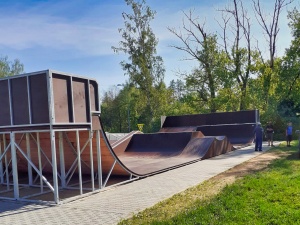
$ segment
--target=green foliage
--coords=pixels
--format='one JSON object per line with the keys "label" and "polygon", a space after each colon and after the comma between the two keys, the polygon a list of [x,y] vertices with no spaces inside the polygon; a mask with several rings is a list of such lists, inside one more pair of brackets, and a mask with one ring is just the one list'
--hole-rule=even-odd
{"label": "green foliage", "polygon": [[124,132],[122,121],[122,116],[121,118],[122,113],[121,109],[119,107],[119,102],[116,98],[116,89],[111,89],[105,93],[103,99],[102,97],[101,112],[101,116],[103,124],[105,131],[110,132]]}
{"label": "green foliage", "polygon": [[129,55],[127,63],[126,61],[121,62],[124,71],[126,71],[130,78],[130,82],[134,84],[144,92],[150,94],[152,83],[155,86],[160,84],[163,80],[165,70],[163,66],[163,62],[161,57],[156,55],[156,47],[158,42],[150,26],[150,22],[153,18],[154,20],[155,12],[145,5],[145,1],[143,0],[139,3],[132,0],[125,0],[127,4],[132,7],[133,14],[123,13],[123,17],[125,25],[125,28],[120,28],[119,30],[124,40],[120,42],[120,47],[112,47],[115,52],[123,52]]}
{"label": "green foliage", "polygon": [[281,63],[277,93],[280,93],[281,98],[280,101],[280,105],[287,105],[292,111],[296,111],[300,112],[297,105],[300,105],[300,94],[299,90],[300,84],[300,37],[300,15],[299,10],[295,9],[289,12],[288,17],[292,21],[290,21],[289,25],[292,30],[293,38],[290,48],[286,49],[286,54],[283,58]]}
{"label": "green foliage", "polygon": [[[140,123],[145,124],[143,131],[149,132],[155,129],[152,124],[156,124],[157,118],[160,113],[164,112],[164,109],[168,95],[166,88],[163,82],[165,71],[162,58],[156,54],[156,47],[158,42],[150,26],[150,22],[154,19],[155,11],[152,11],[149,6],[146,6],[145,0],[140,1],[129,0],[125,0],[126,4],[131,7],[133,13],[129,14],[124,12],[122,15],[124,20],[124,28],[120,28],[119,32],[122,36],[123,40],[119,43],[119,47],[111,47],[117,53],[122,52],[128,55],[128,60],[121,63],[122,68],[129,77],[129,83],[139,90],[139,97],[141,102],[136,110],[138,113],[133,117]],[[129,99],[130,103],[132,105],[132,99]]]}
{"label": "green foliage", "polygon": [[[246,28],[248,18],[238,9],[242,6],[242,2],[238,1],[232,12],[226,8],[222,11],[233,16],[228,22],[227,26],[232,25],[234,32],[239,25],[240,33],[235,33],[237,39],[229,41],[230,35],[226,39],[227,46],[220,45],[218,37],[213,33],[207,33],[204,29],[204,24],[197,23],[197,16],[193,17],[192,12],[184,14],[187,21],[182,25],[186,35],[169,28],[169,30],[181,40],[183,45],[174,47],[187,53],[194,59],[199,62],[199,66],[195,68],[189,73],[182,74],[181,80],[171,81],[170,86],[166,87],[163,81],[165,71],[162,58],[155,53],[158,42],[150,26],[150,22],[154,19],[156,12],[146,6],[146,1],[125,0],[126,4],[131,7],[132,13],[123,13],[124,25],[119,31],[123,38],[118,47],[112,47],[116,53],[122,52],[128,55],[128,60],[121,62],[122,68],[129,77],[128,87],[120,91],[120,95],[112,99],[107,98],[102,105],[102,114],[105,118],[106,111],[111,118],[114,114],[115,122],[107,118],[107,126],[112,130],[121,132],[136,129],[136,123],[144,123],[144,132],[153,132],[159,129],[160,117],[164,115],[177,115],[214,112],[215,111],[234,111],[252,109],[259,109],[262,123],[266,124],[268,120],[272,120],[276,129],[275,138],[284,140],[284,131],[287,121],[292,121],[298,130],[298,116],[300,112],[300,25],[300,12],[295,8],[287,14],[290,21],[289,25],[292,31],[293,40],[284,57],[272,59],[272,62],[263,58],[259,50],[254,50],[250,44],[250,27]],[[239,17],[241,23],[243,17],[245,24],[236,24],[235,16]],[[237,43],[237,40],[245,38],[244,42]],[[231,15],[237,10],[238,14]]]}
{"label": "green foliage", "polygon": [[189,14],[184,13],[189,23],[189,27],[183,24],[183,28],[187,33],[186,37],[180,32],[178,32],[174,29],[168,29],[182,41],[182,46],[172,46],[178,49],[187,52],[191,57],[199,62],[199,66],[193,69],[191,73],[184,74],[183,78],[185,81],[188,95],[192,94],[198,98],[199,105],[194,105],[196,106],[195,110],[200,111],[204,108],[208,108],[212,112],[216,112],[219,106],[215,104],[218,91],[224,86],[226,86],[226,82],[229,83],[228,79],[228,75],[226,67],[226,55],[220,49],[217,42],[217,37],[215,34],[207,33],[204,28],[204,26],[199,24],[196,18],[193,18],[191,11]]}
{"label": "green foliage", "polygon": [[155,93],[160,96],[154,96],[159,100],[153,105],[155,108],[154,113],[152,117],[149,117],[149,110],[146,98],[143,94],[141,90],[137,88],[134,85],[126,83],[122,89],[113,89],[105,93],[102,100],[101,111],[101,116],[104,127],[106,131],[111,132],[126,132],[138,129],[136,125],[140,123],[144,124],[143,132],[154,132],[160,130],[160,121],[162,115],[166,115],[169,108],[171,104],[173,104],[171,96],[171,91],[167,89],[163,83],[158,87],[159,92]]}
{"label": "green foliage", "polygon": [[17,59],[13,60],[15,61],[10,61],[7,56],[3,57],[0,57],[0,78],[3,77],[16,75],[20,74],[24,72],[24,65]]}

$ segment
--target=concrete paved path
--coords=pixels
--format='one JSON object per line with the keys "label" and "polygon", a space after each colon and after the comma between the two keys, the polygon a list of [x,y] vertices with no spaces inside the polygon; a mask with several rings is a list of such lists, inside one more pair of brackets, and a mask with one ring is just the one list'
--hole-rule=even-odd
{"label": "concrete paved path", "polygon": [[[253,146],[251,146],[212,158],[208,159],[159,174],[123,185],[117,186],[98,193],[93,194],[77,200],[59,205],[53,206],[1,200],[0,203],[0,225],[38,225],[42,224],[73,225],[97,224],[104,225],[117,224],[120,220],[128,217],[178,193],[198,184],[212,177],[261,154],[261,152],[255,152]],[[263,151],[265,151],[269,148],[264,142]]]}

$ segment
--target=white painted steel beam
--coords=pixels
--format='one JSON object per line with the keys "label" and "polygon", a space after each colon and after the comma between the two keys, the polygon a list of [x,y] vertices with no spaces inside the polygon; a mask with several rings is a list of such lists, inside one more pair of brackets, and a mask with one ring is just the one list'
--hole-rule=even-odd
{"label": "white painted steel beam", "polygon": [[2,141],[0,136],[0,158],[1,156],[0,163],[0,183],[3,184],[4,182],[3,165],[3,161],[2,158],[4,157],[1,157],[2,153]]}
{"label": "white painted steel beam", "polygon": [[93,147],[92,149],[93,145],[92,143],[93,137],[93,131],[90,130],[89,133],[90,139],[89,139],[90,155],[90,159],[91,175],[91,181],[92,191],[96,190],[95,189],[94,178],[94,171],[93,156]]}
{"label": "white painted steel beam", "polygon": [[[29,161],[31,161],[31,154],[30,141],[30,137],[29,133],[26,133],[26,142],[27,156]],[[33,185],[32,170],[32,168],[29,162],[28,163],[28,181],[30,186]]]}
{"label": "white painted steel beam", "polygon": [[15,199],[19,199],[19,191],[18,178],[17,163],[16,146],[15,139],[15,135],[12,131],[10,134],[11,148],[12,166],[13,175],[14,191],[14,197]]}
{"label": "white painted steel beam", "polygon": [[[40,137],[38,131],[36,134],[36,138],[37,142],[36,141],[38,151],[38,155],[39,169],[39,173],[42,174],[42,168],[43,170],[42,163],[41,154],[40,139]],[[40,174],[39,178],[40,176],[40,189],[42,193],[43,191],[43,178]]]}
{"label": "white painted steel beam", "polygon": [[60,130],[59,135],[59,144],[60,160],[60,168],[61,174],[60,172],[61,177],[60,175],[61,184],[62,188],[65,188],[66,186],[66,181],[65,166],[64,149],[63,138],[63,134]]}
{"label": "white painted steel beam", "polygon": [[59,199],[58,182],[57,168],[56,153],[55,134],[56,133],[52,130],[50,130],[51,147],[52,163],[53,182],[54,194],[54,202],[58,204],[59,203]]}
{"label": "white painted steel beam", "polygon": [[80,195],[84,194],[83,193],[82,186],[82,178],[81,163],[81,157],[80,144],[80,140],[79,131],[76,131],[76,141],[77,145],[76,143],[77,151],[78,171],[79,183]]}
{"label": "white painted steel beam", "polygon": [[99,189],[103,188],[102,187],[102,167],[101,150],[100,133],[100,132],[98,129],[96,132],[96,139],[97,155],[97,160],[98,166],[97,164],[98,170],[98,181]]}

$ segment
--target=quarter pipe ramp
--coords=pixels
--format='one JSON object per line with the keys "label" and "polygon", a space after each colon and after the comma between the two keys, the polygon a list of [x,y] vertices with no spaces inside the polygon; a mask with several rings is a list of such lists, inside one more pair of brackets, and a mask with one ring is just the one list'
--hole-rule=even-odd
{"label": "quarter pipe ramp", "polygon": [[[0,109],[0,178],[1,184],[6,185],[9,192],[11,184],[14,192],[13,199],[21,199],[19,182],[24,181],[24,172],[26,175],[25,184],[31,187],[36,186],[40,187],[40,193],[45,193],[44,186],[54,194],[54,202],[59,203],[59,190],[69,188],[75,176],[80,194],[84,192],[84,178],[89,175],[91,182],[91,190],[100,189],[106,186],[108,179],[114,176],[132,177],[144,177],[201,160],[216,156],[234,150],[231,143],[245,143],[251,140],[251,131],[253,123],[253,113],[244,113],[239,117],[237,112],[233,117],[230,113],[222,114],[223,119],[227,118],[228,125],[224,125],[224,121],[215,123],[218,117],[210,115],[198,115],[167,118],[160,132],[151,134],[134,133],[128,136],[126,141],[111,146],[107,138],[101,122],[99,100],[98,83],[94,80],[51,70],[47,70],[0,79],[0,101],[2,105]],[[239,124],[233,124],[237,121],[232,119],[232,117],[240,118]],[[245,115],[250,118],[251,123],[245,122]],[[22,174],[22,178],[18,177]]]}

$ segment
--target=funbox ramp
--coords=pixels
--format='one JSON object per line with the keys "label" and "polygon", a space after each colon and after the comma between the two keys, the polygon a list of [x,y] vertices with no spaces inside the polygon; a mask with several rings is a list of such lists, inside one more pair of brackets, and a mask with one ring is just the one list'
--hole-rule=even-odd
{"label": "funbox ramp", "polygon": [[[17,147],[18,171],[28,171],[29,160],[37,169],[42,165],[42,173],[52,173],[54,167],[59,171],[63,170],[69,173],[77,173],[88,174],[92,172],[116,175],[126,175],[131,174],[139,176],[145,176],[183,165],[198,160],[211,157],[231,151],[233,148],[226,137],[220,134],[205,138],[200,131],[193,131],[189,128],[181,132],[176,132],[148,134],[134,134],[124,147],[124,150],[114,151],[106,137],[99,115],[98,83],[94,80],[49,70],[0,79],[1,101],[3,105],[0,111],[0,131],[4,134],[2,143],[11,143],[10,131],[16,133],[14,142]],[[201,116],[197,115],[192,121],[215,121],[209,115]],[[166,123],[175,129],[177,123],[167,118]],[[174,119],[179,121],[190,120],[184,116]],[[26,156],[26,150],[30,153],[30,157]],[[190,124],[184,124],[188,126],[195,125],[194,123]],[[54,155],[56,157],[54,166],[53,161]],[[2,154],[1,163],[5,159]],[[11,155],[7,152],[7,156]]]}
{"label": "funbox ramp", "polygon": [[121,161],[125,164],[128,169],[139,175],[149,175],[155,173],[164,171],[171,168],[175,168],[187,164],[203,159],[213,157],[233,150],[232,146],[224,136],[216,137],[204,137],[202,133],[197,131],[195,132],[165,133],[143,134],[137,134],[133,136],[124,152],[119,157]]}

